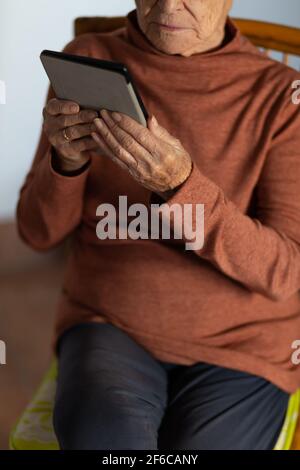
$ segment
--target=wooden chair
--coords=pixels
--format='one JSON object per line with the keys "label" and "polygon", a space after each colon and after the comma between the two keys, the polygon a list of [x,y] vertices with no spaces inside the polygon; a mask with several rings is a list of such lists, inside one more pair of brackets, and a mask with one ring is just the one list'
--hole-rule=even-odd
{"label": "wooden chair", "polygon": [[[290,55],[300,56],[300,29],[276,24],[259,21],[236,18],[232,18],[235,23],[244,35],[259,48],[263,48],[268,55],[271,51],[282,52],[282,61],[287,65]],[[80,17],[75,20],[75,37],[85,33],[96,32],[109,32],[122,27],[125,25],[125,17]]]}
{"label": "wooden chair", "polygon": [[[10,438],[10,448],[18,450],[34,450],[59,449],[52,425],[52,417],[54,397],[56,385],[57,365],[55,359],[45,375],[35,395],[24,411],[11,433]],[[282,52],[282,61],[287,64],[289,55],[300,56],[300,29],[293,28],[264,22],[238,19],[233,20],[242,32],[246,36],[258,47],[265,49],[267,54],[272,50]],[[286,420],[283,426],[279,441],[285,444],[278,447],[282,449],[300,450],[300,418],[297,419],[300,406],[300,390],[297,391],[290,401]],[[78,36],[86,33],[109,32],[123,27],[125,23],[125,17],[82,17],[75,20],[75,35]]]}

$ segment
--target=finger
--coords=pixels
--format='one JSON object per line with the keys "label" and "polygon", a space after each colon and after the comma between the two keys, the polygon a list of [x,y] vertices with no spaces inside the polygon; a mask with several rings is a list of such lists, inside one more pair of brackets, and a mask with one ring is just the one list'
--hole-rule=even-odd
{"label": "finger", "polygon": [[97,119],[98,114],[96,111],[90,110],[83,110],[78,113],[74,115],[62,115],[58,117],[52,118],[55,119],[55,126],[56,124],[58,130],[61,129],[74,126],[81,124],[92,122],[93,122],[96,117]]}
{"label": "finger", "polygon": [[47,103],[46,108],[46,112],[52,116],[56,116],[62,114],[69,115],[79,113],[80,109],[79,105],[75,102],[66,100],[59,100],[55,98],[53,98]]}
{"label": "finger", "polygon": [[96,149],[97,147],[93,138],[91,137],[84,137],[84,138],[74,141],[70,144],[69,145],[69,153],[77,155],[83,151],[92,150]]}
{"label": "finger", "polygon": [[137,168],[139,162],[124,148],[122,146],[115,137],[112,133],[110,129],[105,122],[101,119],[96,119],[94,122],[97,128],[98,132],[112,152],[113,152],[114,156],[119,159],[129,167]]}
{"label": "finger", "polygon": [[[153,158],[151,154],[138,142],[136,140],[131,134],[125,131],[111,118],[110,114],[106,110],[102,110],[100,114],[105,122],[109,128],[112,134],[123,148],[129,152],[134,158],[139,160],[143,159],[143,160],[148,162],[148,164],[153,164]],[[143,131],[144,128],[141,126]]]}
{"label": "finger", "polygon": [[111,150],[100,135],[96,132],[91,134],[93,138],[99,147],[101,151],[113,161],[119,165],[122,168],[128,171],[128,166],[123,162],[115,156]]}
{"label": "finger", "polygon": [[159,143],[153,134],[149,130],[127,115],[114,112],[110,114],[112,119],[116,125],[116,130],[118,127],[133,137],[135,141],[139,143],[150,155],[159,153]]}
{"label": "finger", "polygon": [[[89,124],[84,124],[68,127],[63,130],[60,130],[57,134],[57,138],[56,142],[59,144],[62,144],[67,142],[71,142],[78,139],[91,135],[91,133],[95,131],[96,127],[94,123],[93,122]],[[67,134],[68,140],[67,140],[65,136],[66,136]]]}

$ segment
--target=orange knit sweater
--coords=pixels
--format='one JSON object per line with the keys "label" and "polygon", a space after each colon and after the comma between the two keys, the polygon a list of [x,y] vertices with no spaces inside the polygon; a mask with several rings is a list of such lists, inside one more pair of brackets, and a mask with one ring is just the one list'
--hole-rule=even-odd
{"label": "orange knit sweater", "polygon": [[[57,338],[66,328],[81,322],[109,322],[121,328],[158,359],[187,365],[200,361],[243,370],[264,377],[290,393],[300,387],[300,366],[294,365],[291,359],[293,342],[300,337],[300,107],[292,103],[292,82],[300,78],[297,72],[264,56],[240,33],[228,18],[227,25],[228,41],[217,50],[189,57],[169,56],[155,49],[140,30],[133,10],[128,16],[126,27],[112,33],[86,34],[70,42],[65,48],[65,52],[126,63],[133,75],[146,107],[171,134],[178,138],[189,152],[193,161],[193,170],[189,178],[167,203],[192,204],[201,203],[205,205],[205,222],[204,245],[200,250],[186,251],[183,240],[99,240],[96,235],[96,209],[102,203],[118,204],[118,196],[128,196],[128,205],[138,202],[150,205],[153,194],[135,182],[130,175],[107,158],[91,151],[91,164],[76,176],[64,176],[53,169],[51,147],[42,131],[32,166],[21,189],[17,210],[19,232],[23,239],[36,250],[49,250],[72,233],[72,247],[66,269],[53,339],[54,352]],[[47,100],[55,95],[50,87]]]}

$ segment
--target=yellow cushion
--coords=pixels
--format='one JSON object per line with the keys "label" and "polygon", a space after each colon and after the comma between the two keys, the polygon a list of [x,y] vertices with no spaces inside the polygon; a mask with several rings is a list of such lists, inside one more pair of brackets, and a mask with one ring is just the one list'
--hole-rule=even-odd
{"label": "yellow cushion", "polygon": [[11,433],[9,441],[10,449],[15,450],[59,450],[59,446],[54,431],[52,421],[52,415],[56,388],[57,366],[56,360],[53,360],[50,368],[44,377],[42,382],[32,400],[26,408]]}

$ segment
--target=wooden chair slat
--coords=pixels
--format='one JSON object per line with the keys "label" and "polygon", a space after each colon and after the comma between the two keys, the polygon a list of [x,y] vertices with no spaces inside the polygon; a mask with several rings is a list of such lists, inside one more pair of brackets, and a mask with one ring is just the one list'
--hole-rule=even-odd
{"label": "wooden chair slat", "polygon": [[283,53],[283,63],[286,65],[290,64],[289,63],[289,54],[285,53]]}
{"label": "wooden chair slat", "polygon": [[255,45],[264,48],[286,53],[300,56],[300,29],[266,22],[252,20],[248,20],[236,18],[232,18],[243,34],[249,38]]}
{"label": "wooden chair slat", "polygon": [[74,24],[75,28],[75,36],[77,36],[91,32],[96,33],[111,32],[124,26],[126,19],[125,17],[80,17],[75,20]]}

